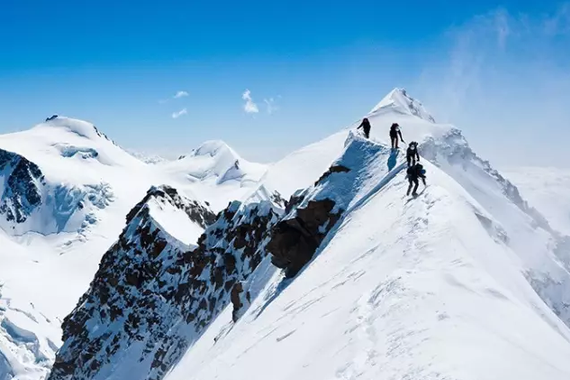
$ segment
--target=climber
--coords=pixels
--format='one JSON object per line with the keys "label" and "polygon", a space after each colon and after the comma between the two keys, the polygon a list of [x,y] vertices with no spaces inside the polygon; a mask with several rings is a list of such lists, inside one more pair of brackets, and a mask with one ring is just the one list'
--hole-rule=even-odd
{"label": "climber", "polygon": [[407,178],[409,182],[409,186],[407,191],[407,195],[410,195],[410,191],[412,190],[412,186],[414,186],[412,194],[413,196],[417,196],[417,191],[419,184],[419,178],[421,178],[425,187],[426,185],[426,180],[425,171],[420,163],[416,163],[415,165],[411,166],[407,169]]}
{"label": "climber", "polygon": [[406,153],[406,158],[408,167],[415,165],[416,163],[420,161],[420,158],[418,150],[418,143],[414,141],[412,141],[408,146]]}
{"label": "climber", "polygon": [[390,129],[390,134],[392,149],[397,149],[398,147],[398,136],[403,143],[406,143],[403,139],[402,134],[399,128],[399,124],[397,123],[393,123]]}
{"label": "climber", "polygon": [[360,125],[357,128],[357,130],[361,128],[363,128],[364,135],[368,140],[369,136],[371,127],[371,125],[368,119],[366,118],[364,118]]}

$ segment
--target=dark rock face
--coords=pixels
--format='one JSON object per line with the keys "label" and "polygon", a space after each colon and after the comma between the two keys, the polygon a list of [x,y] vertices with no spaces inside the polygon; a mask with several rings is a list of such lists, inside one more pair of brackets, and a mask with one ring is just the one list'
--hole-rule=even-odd
{"label": "dark rock face", "polygon": [[[279,268],[285,269],[285,275],[287,278],[294,277],[301,269],[306,264],[311,260],[314,254],[326,235],[336,223],[342,214],[342,211],[337,212],[333,212],[335,202],[329,199],[312,200],[307,203],[306,207],[301,207],[296,209],[293,216],[280,221],[273,230],[271,238],[267,246],[267,250],[272,254],[272,263]],[[294,199],[289,203],[295,203]]]}
{"label": "dark rock face", "polygon": [[348,172],[351,170],[350,169],[342,165],[335,165],[333,166],[332,166],[324,173],[323,174],[315,184],[316,186],[319,182],[320,183],[330,176],[331,174],[336,173],[343,173]]}
{"label": "dark rock face", "polygon": [[[104,256],[93,281],[73,312],[63,321],[64,345],[59,351],[49,380],[89,379],[105,368],[136,368],[135,372],[130,374],[132,379],[162,379],[167,372],[182,356],[215,317],[229,304],[233,302],[235,318],[243,306],[242,300],[248,297],[242,284],[266,256],[263,246],[267,232],[277,220],[277,216],[269,202],[244,205],[235,201],[217,216],[215,223],[209,226],[199,240],[197,248],[192,251],[182,251],[179,244],[155,224],[146,204],[153,197],[163,197],[174,207],[185,210],[191,219],[202,225],[211,222],[213,216],[202,207],[182,197],[172,188],[162,187],[150,189],[146,197],[127,215],[127,226],[116,243]],[[136,359],[135,363],[126,363],[118,356],[127,349],[137,354],[128,356]]]}
{"label": "dark rock face", "polygon": [[31,214],[41,203],[41,187],[45,185],[44,175],[36,164],[17,154],[0,149],[0,181],[4,181],[4,189],[3,194],[0,194],[0,214],[3,214],[9,222],[24,223]]}

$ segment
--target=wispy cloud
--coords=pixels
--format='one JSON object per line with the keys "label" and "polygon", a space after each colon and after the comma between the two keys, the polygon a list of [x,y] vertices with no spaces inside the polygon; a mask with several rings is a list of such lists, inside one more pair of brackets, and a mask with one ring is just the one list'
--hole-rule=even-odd
{"label": "wispy cloud", "polygon": [[249,89],[246,89],[242,95],[242,99],[245,100],[244,109],[245,113],[258,113],[259,111],[257,104],[252,100],[251,93]]}
{"label": "wispy cloud", "polygon": [[271,97],[271,98],[264,99],[264,104],[265,102],[267,112],[268,114],[272,114],[280,108],[275,104],[275,102],[274,98]]}
{"label": "wispy cloud", "polygon": [[189,95],[188,92],[184,91],[179,91],[172,97],[175,99],[179,98],[186,97]]}
{"label": "wispy cloud", "polygon": [[[497,10],[473,18],[467,22],[450,30],[442,42],[446,49],[430,57],[424,57],[425,66],[418,87],[418,96],[434,113],[438,120],[453,123],[466,130],[476,148],[496,161],[509,159],[531,164],[551,163],[556,154],[530,155],[524,150],[535,146],[537,151],[556,152],[563,147],[553,148],[562,138],[547,143],[553,146],[548,147],[541,143],[541,135],[552,135],[570,137],[570,132],[559,128],[570,120],[570,109],[566,106],[570,101],[570,57],[564,53],[562,47],[570,45],[570,2],[549,13],[533,14],[512,13],[504,9]],[[493,157],[495,150],[502,153]],[[562,156],[555,161],[565,160]]]}
{"label": "wispy cloud", "polygon": [[174,95],[167,99],[163,99],[158,101],[160,104],[164,104],[168,102],[173,99],[177,99],[189,96],[189,94],[187,91],[181,90],[179,91],[177,91]]}
{"label": "wispy cloud", "polygon": [[183,109],[177,112],[172,113],[172,115],[171,115],[173,119],[176,119],[183,115],[185,115],[187,114],[187,110],[188,109],[184,108]]}
{"label": "wispy cloud", "polygon": [[563,3],[553,15],[546,17],[543,24],[545,33],[553,36],[557,35],[570,34],[570,3]]}

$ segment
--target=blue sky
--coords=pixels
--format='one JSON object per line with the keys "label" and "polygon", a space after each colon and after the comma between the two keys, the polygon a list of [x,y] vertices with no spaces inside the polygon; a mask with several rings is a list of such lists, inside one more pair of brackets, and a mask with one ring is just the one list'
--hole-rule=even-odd
{"label": "blue sky", "polygon": [[[476,150],[497,165],[543,165],[570,166],[566,156],[566,139],[570,138],[570,8],[566,3],[521,1],[491,2],[414,1],[381,3],[377,1],[325,2],[213,2],[197,5],[187,1],[139,2],[6,0],[0,13],[0,95],[1,133],[25,129],[56,113],[92,121],[119,144],[130,148],[170,155],[186,152],[208,139],[224,139],[249,160],[274,161],[292,150],[326,136],[358,119],[394,87],[405,87],[411,95],[421,100],[439,119],[461,127]],[[249,108],[243,94],[247,89],[251,100]]]}

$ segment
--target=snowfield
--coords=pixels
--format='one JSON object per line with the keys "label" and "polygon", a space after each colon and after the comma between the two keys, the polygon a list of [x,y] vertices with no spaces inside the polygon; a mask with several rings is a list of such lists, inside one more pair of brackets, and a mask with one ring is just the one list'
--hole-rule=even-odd
{"label": "snowfield", "polygon": [[[24,131],[0,137],[0,380],[45,380],[57,359],[51,379],[103,380],[324,379],[443,379],[447,380],[570,379],[570,246],[566,183],[556,174],[508,171],[506,178],[472,150],[458,127],[437,123],[424,106],[402,90],[394,89],[366,115],[372,124],[370,141],[358,135],[357,122],[268,166],[246,161],[222,141],[208,141],[176,161],[140,159],[126,152],[91,124],[61,116]],[[298,220],[298,211],[318,213],[323,202],[333,202],[326,224],[317,225],[322,237],[310,261],[291,279],[272,264],[271,240],[278,220]],[[390,149],[388,130],[393,121],[399,123],[406,143],[417,140],[429,183],[416,198],[406,197],[405,142],[398,151]],[[129,276],[148,264],[161,268],[156,277]],[[73,311],[73,321],[66,324],[67,339],[62,341],[62,320]],[[114,308],[133,314],[117,320],[107,312]],[[135,347],[124,354],[111,354],[111,347]],[[219,213],[217,222],[205,227],[213,213]],[[106,288],[118,286],[108,298]]]}

